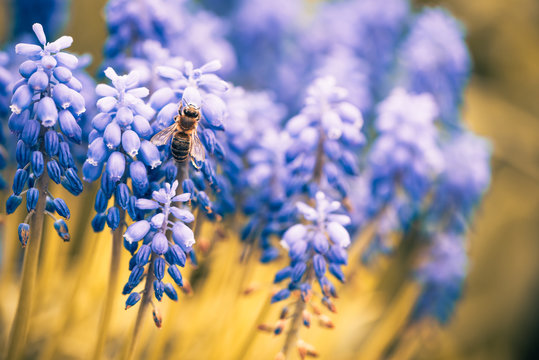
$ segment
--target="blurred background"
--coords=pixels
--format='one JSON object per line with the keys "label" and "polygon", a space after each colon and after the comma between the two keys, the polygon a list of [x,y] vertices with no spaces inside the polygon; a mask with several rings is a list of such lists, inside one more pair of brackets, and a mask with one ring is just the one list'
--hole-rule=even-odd
{"label": "blurred background", "polygon": [[[488,0],[414,1],[414,5],[443,5],[464,23],[474,63],[474,73],[466,94],[463,118],[474,132],[489,139],[493,143],[492,184],[480,208],[470,235],[470,270],[463,296],[450,323],[444,328],[409,333],[394,354],[394,358],[440,359],[539,359],[539,161],[539,2],[535,0],[496,1]],[[259,316],[274,321],[278,307],[265,314],[264,305],[271,287],[264,283],[281,264],[264,267],[253,262],[246,265],[246,279],[229,264],[240,250],[237,240],[229,238],[218,243],[211,255],[211,267],[223,271],[211,271],[203,285],[195,289],[196,297],[182,297],[178,303],[163,304],[164,327],[158,331],[148,320],[143,335],[145,344],[137,347],[138,354],[147,358],[159,358],[163,354],[174,354],[171,358],[194,359],[208,358],[253,359],[272,358],[282,339],[254,332]],[[110,234],[86,234],[68,248],[53,236],[47,236],[40,276],[40,297],[30,337],[30,346],[36,358],[65,359],[85,358],[95,340],[97,323],[108,271]],[[312,329],[306,337],[328,359],[377,358],[380,354],[378,343],[387,345],[392,334],[399,328],[400,308],[392,312],[384,311],[392,300],[406,308],[406,300],[380,297],[373,289],[377,274],[362,268],[342,291],[333,331]],[[95,71],[101,60],[102,45],[107,35],[103,14],[104,0],[73,0],[64,33],[73,36],[75,40],[71,50],[79,53],[90,52],[94,59],[89,72]],[[15,273],[17,263],[4,263],[1,281],[0,339],[5,339],[16,303],[18,285]],[[123,344],[122,336],[137,313],[123,311],[123,297],[119,288],[111,338],[107,344],[107,355],[113,359]],[[0,44],[5,44],[9,35],[11,14],[7,12],[7,0],[0,2]],[[260,289],[249,296],[237,298],[240,289],[247,284],[254,284]],[[64,262],[62,255],[70,252],[90,255],[73,257],[79,266]],[[5,253],[17,253],[19,244],[7,240]],[[6,227],[6,240],[16,239],[16,228]],[[127,254],[124,255],[120,279],[127,278]],[[201,235],[210,238],[215,229],[204,228]],[[81,201],[94,201],[89,191]],[[68,278],[61,277],[70,269],[74,269]],[[208,269],[198,269],[199,274],[205,275]]]}

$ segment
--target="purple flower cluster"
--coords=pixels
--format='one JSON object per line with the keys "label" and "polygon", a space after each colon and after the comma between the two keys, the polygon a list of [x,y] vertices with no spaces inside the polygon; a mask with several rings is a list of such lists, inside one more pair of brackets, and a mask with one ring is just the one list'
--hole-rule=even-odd
{"label": "purple flower cluster", "polygon": [[171,283],[164,282],[165,270],[176,285],[183,288],[183,280],[178,266],[184,267],[188,255],[192,254],[192,247],[195,242],[193,231],[186,224],[194,221],[194,217],[190,211],[185,208],[171,205],[178,202],[184,203],[190,200],[190,193],[175,195],[179,183],[175,180],[172,185],[165,183],[163,188],[152,193],[152,199],[137,199],[135,206],[147,214],[146,219],[135,222],[128,227],[124,235],[126,246],[132,255],[129,265],[131,273],[123,291],[124,295],[130,294],[126,301],[126,309],[137,303],[141,298],[140,292],[132,292],[141,281],[145,272],[144,267],[148,265],[147,276],[156,279],[152,281],[155,298],[160,301],[165,293],[171,300],[178,301],[178,294]]}
{"label": "purple flower cluster", "polygon": [[[344,226],[349,225],[351,220],[348,216],[342,213],[342,206],[338,201],[331,201],[320,191],[315,194],[316,206],[312,207],[302,202],[296,202],[297,209],[308,224],[297,224],[291,227],[284,233],[281,244],[288,252],[290,259],[290,265],[279,271],[274,278],[276,283],[289,278],[290,280],[288,287],[277,292],[272,298],[272,302],[280,301],[290,297],[291,291],[299,290],[303,301],[308,302],[313,294],[311,287],[312,281],[316,279],[320,286],[322,297],[322,303],[332,310],[334,306],[330,298],[337,297],[335,288],[326,275],[326,270],[339,281],[344,282],[344,275],[340,267],[347,264],[347,254],[345,250],[350,244],[350,235]],[[340,209],[341,213],[336,213]]]}
{"label": "purple flower cluster", "polygon": [[[161,164],[160,154],[156,146],[149,141],[153,133],[149,121],[154,116],[154,110],[141,99],[149,94],[147,87],[138,87],[138,73],[134,71],[126,75],[119,76],[112,68],[107,68],[104,73],[111,81],[113,86],[102,84],[97,85],[96,92],[101,97],[97,102],[97,107],[100,111],[92,120],[93,129],[89,136],[88,156],[83,168],[84,179],[89,182],[96,181],[101,175],[101,186],[96,197],[95,208],[97,214],[91,224],[96,232],[103,230],[105,223],[112,229],[116,229],[120,224],[121,218],[120,214],[121,210],[127,210],[133,220],[137,218],[137,213],[134,205],[136,198],[145,196],[149,190],[150,185],[148,171],[155,168]],[[115,195],[115,205],[107,209],[108,200]],[[127,184],[127,178],[131,179],[131,192]]]}
{"label": "purple flower cluster", "polygon": [[77,57],[62,51],[71,45],[73,39],[65,35],[53,42],[47,42],[42,26],[34,23],[33,28],[40,45],[21,43],[16,45],[16,52],[27,59],[18,67],[22,78],[13,85],[13,94],[10,107],[12,112],[8,122],[9,129],[17,136],[16,157],[18,167],[13,180],[13,194],[7,199],[6,208],[8,214],[14,212],[22,201],[22,195],[26,193],[26,206],[29,214],[25,222],[19,226],[19,238],[24,247],[28,238],[29,226],[26,222],[33,215],[40,197],[47,196],[46,213],[55,219],[55,227],[60,237],[67,241],[69,237],[65,221],[54,216],[54,212],[67,219],[71,216],[66,202],[59,198],[55,198],[47,191],[41,191],[34,186],[46,171],[49,178],[56,183],[61,185],[74,195],[80,194],[84,188],[77,174],[77,169],[71,153],[70,142],[80,143],[82,135],[78,120],[85,111],[85,100],[81,94],[82,84],[72,73],[78,63]]}

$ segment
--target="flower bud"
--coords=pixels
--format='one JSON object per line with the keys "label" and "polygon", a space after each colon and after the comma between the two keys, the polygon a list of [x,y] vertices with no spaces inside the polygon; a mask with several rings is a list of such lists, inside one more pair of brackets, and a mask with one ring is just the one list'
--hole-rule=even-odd
{"label": "flower bud", "polygon": [[194,236],[193,232],[188,226],[181,222],[176,222],[172,229],[172,234],[174,242],[179,245],[188,248],[192,246],[195,242]]}
{"label": "flower bud", "polygon": [[136,253],[135,258],[136,264],[140,266],[144,266],[149,260],[151,253],[151,247],[145,244],[140,247],[140,248],[138,252]]}
{"label": "flower bud", "polygon": [[15,91],[12,97],[11,102],[10,108],[12,112],[16,114],[20,114],[22,110],[26,109],[31,103],[33,94],[28,85],[22,85]]}
{"label": "flower bud", "polygon": [[102,137],[98,137],[89,145],[88,152],[88,157],[87,161],[92,165],[97,166],[97,164],[103,163],[106,159],[108,155],[108,151],[105,145],[104,141]]}
{"label": "flower bud", "polygon": [[140,301],[141,297],[141,295],[137,292],[135,292],[130,294],[126,301],[126,305],[125,308],[126,310],[133,306]]}
{"label": "flower bud", "polygon": [[159,255],[161,255],[165,254],[168,249],[168,241],[166,237],[163,233],[159,232],[157,232],[152,239],[151,248],[153,252]]}
{"label": "flower bud", "polygon": [[75,119],[72,114],[69,110],[62,110],[59,114],[59,120],[60,128],[64,135],[69,139],[75,143],[80,144],[82,140],[82,130]]}
{"label": "flower bud", "polygon": [[103,135],[103,139],[108,149],[113,149],[117,148],[120,144],[122,139],[122,134],[120,126],[115,122],[111,122],[106,127]]}
{"label": "flower bud", "polygon": [[59,156],[60,165],[64,168],[75,167],[75,163],[73,157],[72,157],[69,145],[67,142],[60,142],[59,149],[59,153],[58,158]]}
{"label": "flower bud", "polygon": [[272,304],[286,299],[290,296],[290,291],[287,289],[282,289],[276,293],[272,296],[271,301]]}
{"label": "flower bud", "polygon": [[149,140],[153,134],[153,131],[147,119],[139,115],[135,115],[133,119],[133,123],[131,124],[132,128],[140,137],[141,138]]}
{"label": "flower bud", "polygon": [[[85,104],[85,100],[83,96],[78,92],[74,90],[70,89],[71,97],[71,105],[70,105],[73,112],[78,116],[85,112],[86,111]],[[73,77],[70,82],[71,84],[71,82],[76,79]]]}
{"label": "flower bud", "polygon": [[116,207],[112,207],[108,209],[107,216],[107,225],[113,230],[114,230],[118,227],[120,222],[120,218],[119,209]]}
{"label": "flower bud", "polygon": [[156,277],[158,280],[162,280],[164,276],[165,266],[165,261],[163,258],[159,257],[154,261],[154,273]]}
{"label": "flower bud", "polygon": [[115,118],[119,125],[123,126],[127,126],[131,124],[133,121],[133,114],[132,110],[125,106],[119,108],[116,114]]}
{"label": "flower bud", "polygon": [[40,177],[43,173],[44,169],[44,163],[43,154],[39,151],[35,151],[32,153],[32,157],[31,161],[32,165],[32,170],[36,178]]}
{"label": "flower bud", "polygon": [[122,146],[125,152],[132,157],[135,157],[138,153],[138,151],[140,147],[140,139],[138,135],[132,130],[126,130],[122,135]]}
{"label": "flower bud", "polygon": [[22,201],[22,197],[19,195],[11,194],[13,195],[10,195],[6,202],[6,213],[9,214],[13,213],[18,207],[21,203]]}
{"label": "flower bud", "polygon": [[25,186],[27,182],[29,175],[27,171],[22,169],[18,169],[15,174],[12,187],[13,191],[15,195],[19,195],[21,193]]}
{"label": "flower bud", "polygon": [[115,198],[118,205],[123,209],[127,209],[128,204],[130,195],[129,194],[129,189],[126,184],[122,183],[119,183],[116,189]]}
{"label": "flower bud", "polygon": [[38,137],[40,132],[40,123],[35,120],[28,120],[25,125],[22,132],[21,138],[27,145],[31,147],[35,145],[37,142]]}
{"label": "flower bud", "polygon": [[108,201],[108,200],[102,189],[99,189],[96,195],[95,203],[94,204],[94,208],[97,213],[101,213],[105,211],[107,207]]}
{"label": "flower bud", "polygon": [[102,168],[103,165],[101,164],[92,165],[89,161],[88,159],[84,162],[82,171],[83,173],[83,177],[84,181],[88,182],[92,182],[98,179],[101,174]]}
{"label": "flower bud", "polygon": [[64,200],[60,198],[57,198],[53,200],[55,209],[58,214],[63,217],[67,219],[71,218],[70,217],[70,212],[68,207]]}
{"label": "flower bud", "polygon": [[65,177],[70,186],[70,192],[74,194],[75,196],[79,195],[82,191],[83,190],[83,186],[81,181],[78,176],[75,168],[70,168],[65,172]]}
{"label": "flower bud", "polygon": [[160,281],[158,280],[154,280],[153,285],[155,296],[158,301],[161,301],[164,291],[164,284]]}
{"label": "flower bud", "polygon": [[161,164],[160,154],[157,148],[154,144],[147,140],[143,140],[140,146],[140,150],[142,161],[148,166],[153,169]]}
{"label": "flower bud", "polygon": [[11,131],[17,133],[21,133],[23,130],[26,124],[29,119],[29,115],[30,113],[28,109],[25,110],[19,113],[15,113],[13,112],[10,116],[8,122],[8,126]]}
{"label": "flower bud", "polygon": [[20,168],[23,168],[30,160],[31,156],[31,152],[30,148],[21,140],[18,140],[16,148],[16,157],[17,163]]}
{"label": "flower bud", "polygon": [[26,203],[27,211],[29,212],[35,209],[36,206],[38,201],[39,195],[39,191],[34,188],[30,188],[26,194]]}
{"label": "flower bud", "polygon": [[54,227],[60,237],[66,242],[70,240],[70,236],[66,222],[62,219],[55,220]]}
{"label": "flower bud", "polygon": [[58,111],[54,102],[52,98],[48,97],[43,97],[37,104],[36,114],[38,118],[41,122],[43,126],[47,127],[51,127],[55,125],[58,118]]}
{"label": "flower bud", "polygon": [[57,184],[60,184],[61,180],[61,170],[59,165],[57,161],[55,160],[49,160],[46,165],[48,174],[51,179]]}
{"label": "flower bud", "polygon": [[25,60],[19,67],[19,73],[25,78],[29,78],[33,73],[37,71],[38,67],[35,61],[31,60]]}
{"label": "flower bud", "polygon": [[[170,265],[167,270],[169,274],[176,284],[181,287],[183,286],[183,281],[182,276],[178,268],[174,265]],[[166,292],[166,288],[165,286],[165,290]]]}
{"label": "flower bud", "polygon": [[67,68],[63,66],[58,66],[53,70],[53,74],[56,79],[61,83],[66,83],[70,81],[72,77],[72,72]]}
{"label": "flower bud", "polygon": [[56,105],[62,109],[66,109],[70,107],[71,106],[72,98],[72,94],[71,90],[64,84],[60,83],[54,86],[52,90],[52,97]]}
{"label": "flower bud", "polygon": [[139,241],[140,240],[146,236],[150,229],[150,224],[149,222],[145,220],[141,220],[134,223],[129,226],[124,235],[124,238],[129,242]]}
{"label": "flower bud", "polygon": [[59,147],[59,141],[58,134],[53,130],[48,130],[45,134],[44,138],[45,150],[47,154],[51,157],[56,155],[58,153]]}
{"label": "flower bud", "polygon": [[95,232],[99,232],[103,230],[106,222],[106,217],[104,214],[100,213],[98,213],[93,219],[91,225]]}
{"label": "flower bud", "polygon": [[304,274],[306,270],[306,264],[303,262],[298,262],[292,269],[291,277],[291,281],[294,283],[299,283]]}
{"label": "flower bud", "polygon": [[122,177],[125,171],[125,158],[123,154],[119,152],[115,151],[109,157],[107,162],[106,171],[111,180],[115,182],[119,181]]}
{"label": "flower bud", "polygon": [[111,115],[108,113],[99,113],[93,117],[91,124],[92,123],[93,128],[101,132],[105,130],[106,126],[111,123]]}
{"label": "flower bud", "polygon": [[[133,256],[135,252],[138,248],[138,244],[137,242],[129,243],[124,237],[123,244],[125,249],[129,251],[132,256]],[[134,257],[131,258],[134,259]]]}
{"label": "flower bud", "polygon": [[19,240],[21,243],[22,247],[26,246],[30,236],[30,228],[29,224],[24,223],[20,223],[18,227],[18,236]]}
{"label": "flower bud", "polygon": [[274,283],[276,283],[280,282],[285,279],[290,277],[292,273],[292,269],[289,265],[288,267],[286,267],[277,272],[274,278]]}
{"label": "flower bud", "polygon": [[130,176],[132,180],[133,190],[135,194],[140,196],[144,195],[147,191],[149,186],[148,176],[146,168],[142,162],[138,161],[133,161],[130,165]]}
{"label": "flower bud", "polygon": [[53,56],[49,55],[46,55],[41,58],[41,64],[43,68],[48,69],[52,69],[57,65],[57,61]]}
{"label": "flower bud", "polygon": [[37,70],[29,77],[28,81],[28,85],[33,91],[40,92],[45,90],[49,84],[49,78],[47,74],[42,70]]}
{"label": "flower bud", "polygon": [[321,278],[325,274],[326,268],[326,263],[324,258],[322,255],[316,254],[313,258],[313,265],[317,278]]}
{"label": "flower bud", "polygon": [[140,282],[142,278],[144,272],[144,268],[141,266],[136,265],[133,269],[130,275],[128,280],[128,284],[133,288],[137,286]]}

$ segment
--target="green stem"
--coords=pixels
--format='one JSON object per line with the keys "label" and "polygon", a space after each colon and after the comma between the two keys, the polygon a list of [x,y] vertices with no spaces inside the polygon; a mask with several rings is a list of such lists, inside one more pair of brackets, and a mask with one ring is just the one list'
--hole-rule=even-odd
{"label": "green stem", "polygon": [[110,264],[109,281],[105,297],[105,301],[98,331],[98,337],[92,358],[96,360],[100,359],[102,354],[107,336],[110,323],[114,297],[117,290],[117,286],[118,280],[123,236],[125,219],[125,210],[120,209],[120,225],[113,231],[112,244],[111,260]]}
{"label": "green stem", "polygon": [[19,359],[26,343],[32,309],[33,301],[35,297],[35,288],[39,256],[42,238],[42,233],[46,200],[46,193],[49,178],[46,171],[43,175],[36,180],[35,187],[39,192],[39,198],[33,215],[30,220],[30,237],[24,257],[21,288],[17,308],[12,326],[6,359],[13,360]]}

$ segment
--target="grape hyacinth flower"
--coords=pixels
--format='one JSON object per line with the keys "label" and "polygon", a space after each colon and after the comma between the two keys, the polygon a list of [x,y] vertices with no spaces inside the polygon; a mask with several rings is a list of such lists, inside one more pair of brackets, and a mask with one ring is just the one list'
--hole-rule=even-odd
{"label": "grape hyacinth flower", "polygon": [[[96,92],[101,97],[97,102],[97,106],[100,112],[92,120],[93,129],[90,135],[90,144],[88,150],[88,156],[83,167],[84,180],[89,182],[96,181],[101,175],[101,187],[96,195],[95,209],[97,213],[92,223],[95,232],[103,230],[105,223],[114,231],[123,221],[125,209],[133,219],[137,218],[133,205],[136,198],[145,196],[149,190],[148,171],[157,167],[161,164],[159,150],[149,140],[153,134],[149,122],[155,112],[141,99],[148,95],[148,88],[138,87],[138,74],[135,70],[127,75],[120,76],[111,68],[107,68],[104,73],[111,81],[113,86],[102,84],[97,85]],[[108,200],[115,195],[115,204],[107,210]],[[131,191],[128,186],[127,178],[131,178]]]}
{"label": "grape hyacinth flower", "polygon": [[[132,306],[140,300],[150,302],[152,292],[157,300],[161,301],[164,294],[174,301],[178,301],[178,295],[173,285],[164,280],[166,273],[175,284],[180,287],[184,286],[182,276],[177,266],[184,267],[188,255],[193,251],[192,247],[195,242],[193,231],[186,224],[194,221],[194,217],[190,211],[183,207],[177,207],[171,203],[184,203],[190,200],[190,193],[175,194],[178,187],[178,180],[171,185],[165,182],[164,187],[152,193],[152,199],[138,199],[135,207],[150,214],[145,219],[137,221],[128,227],[124,235],[125,241],[133,248],[131,260],[129,266],[131,273],[123,291],[124,295],[130,294],[126,302],[126,309]],[[145,290],[141,292],[132,292],[142,280],[147,265]],[[139,241],[143,244],[136,251]],[[161,327],[161,322],[156,322],[156,326]]]}
{"label": "grape hyacinth flower", "polygon": [[[322,314],[311,302],[312,297],[319,293],[312,288],[315,281],[319,283],[321,303],[332,312],[337,311],[331,299],[337,297],[336,289],[326,275],[330,274],[340,282],[345,281],[341,266],[347,265],[347,254],[345,249],[350,245],[350,235],[344,226],[350,224],[350,218],[342,212],[342,207],[339,201],[330,201],[323,192],[319,191],[315,196],[315,208],[301,202],[297,202],[296,206],[306,223],[300,223],[291,227],[284,233],[281,244],[288,252],[290,259],[290,265],[279,271],[275,276],[274,282],[278,283],[289,278],[288,286],[275,293],[271,299],[272,303],[282,301],[293,295],[297,297],[296,305],[282,353],[285,356],[297,336],[301,321],[305,327],[309,327],[313,316],[308,306],[314,308],[322,326],[332,328],[333,324],[327,316]],[[274,329],[275,334],[280,334],[286,325],[287,306],[280,312],[283,314]]]}
{"label": "grape hyacinth flower", "polygon": [[419,14],[413,24],[409,35],[402,46],[400,60],[404,69],[403,74],[405,85],[411,91],[418,94],[429,92],[435,99],[439,109],[441,118],[445,125],[454,127],[460,123],[459,109],[463,98],[463,91],[468,82],[471,66],[470,56],[464,40],[464,35],[461,25],[445,10],[438,8],[424,10]]}
{"label": "grape hyacinth flower", "polygon": [[44,216],[46,213],[55,220],[54,227],[59,236],[67,242],[70,238],[65,220],[56,218],[55,213],[68,220],[70,216],[69,208],[63,199],[53,197],[48,190],[49,179],[61,185],[74,195],[80,194],[83,189],[71,152],[70,142],[80,143],[82,132],[77,122],[80,117],[85,111],[85,101],[81,94],[81,83],[72,74],[72,70],[77,67],[78,60],[76,56],[62,51],[72,44],[73,39],[68,36],[63,36],[52,42],[47,42],[43,27],[37,23],[32,26],[40,45],[18,43],[15,48],[16,53],[26,58],[19,68],[22,78],[14,84],[10,108],[12,112],[8,122],[8,127],[16,136],[18,140],[15,152],[18,168],[15,173],[12,189],[13,193],[6,202],[7,214],[13,213],[22,201],[22,195],[26,195],[26,209],[28,213],[23,223],[18,226],[18,237],[23,247],[29,244],[25,254],[23,275],[19,300],[11,332],[7,354],[7,358],[19,358],[28,332],[29,316],[34,295]]}
{"label": "grape hyacinth flower", "polygon": [[[19,71],[23,78],[14,85],[11,106],[12,113],[8,122],[9,129],[17,135],[18,140],[15,152],[18,166],[13,183],[13,193],[7,201],[6,208],[8,214],[13,213],[22,201],[22,195],[26,193],[26,205],[28,213],[25,223],[29,221],[36,212],[44,212],[58,222],[64,220],[56,220],[55,213],[68,220],[70,213],[65,201],[59,198],[53,198],[47,189],[48,179],[60,184],[74,195],[79,195],[83,189],[82,183],[78,176],[72,155],[70,142],[80,143],[82,133],[77,121],[85,111],[85,101],[80,93],[82,89],[81,84],[72,74],[72,69],[76,68],[78,61],[77,56],[61,51],[71,45],[72,37],[64,36],[51,43],[47,42],[41,24],[34,24],[33,29],[42,46],[22,43],[16,46],[16,53],[29,59],[20,64]],[[65,223],[57,226],[59,236],[65,240],[70,240]],[[24,247],[28,236],[23,232],[18,234]],[[45,210],[45,198],[49,200]]]}

